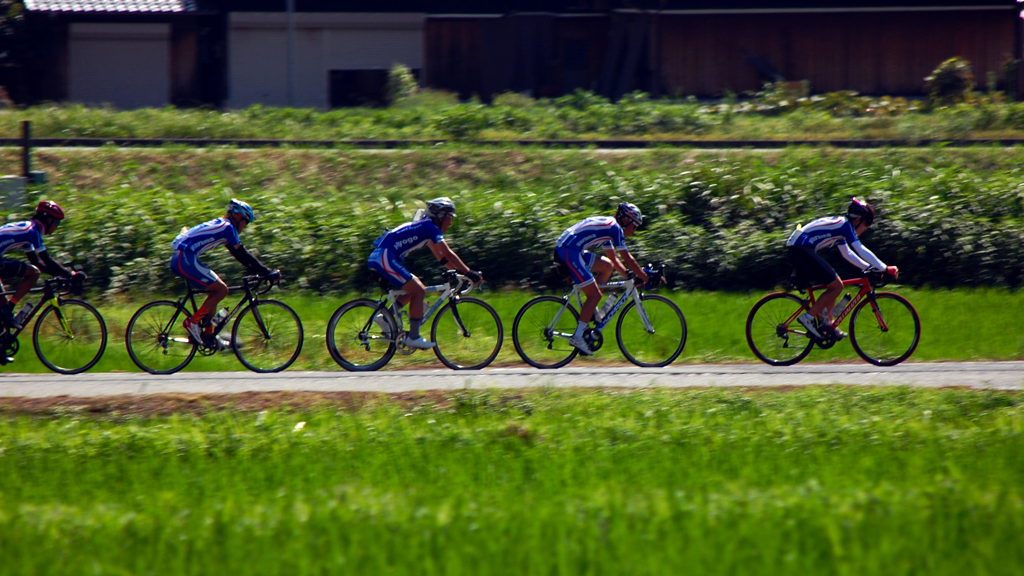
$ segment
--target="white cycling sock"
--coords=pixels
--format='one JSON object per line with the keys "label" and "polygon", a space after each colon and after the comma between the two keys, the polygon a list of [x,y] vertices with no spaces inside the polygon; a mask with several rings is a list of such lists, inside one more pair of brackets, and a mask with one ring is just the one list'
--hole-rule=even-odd
{"label": "white cycling sock", "polygon": [[584,322],[579,321],[575,331],[573,337],[578,339],[578,338],[582,337],[584,330],[587,328],[588,324]]}

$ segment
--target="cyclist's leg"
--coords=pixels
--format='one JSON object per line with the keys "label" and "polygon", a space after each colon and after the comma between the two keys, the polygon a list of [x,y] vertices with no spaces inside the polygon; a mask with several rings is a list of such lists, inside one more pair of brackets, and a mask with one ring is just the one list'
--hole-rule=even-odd
{"label": "cyclist's leg", "polygon": [[567,266],[570,271],[572,281],[586,296],[575,331],[569,342],[587,356],[593,354],[589,347],[583,339],[583,334],[592,318],[601,297],[601,291],[590,269],[594,262],[595,255],[591,253],[586,253],[559,248],[557,254]]}
{"label": "cyclist's leg", "polygon": [[791,246],[789,250],[789,259],[795,270],[798,278],[813,285],[826,285],[826,290],[818,298],[808,312],[810,316],[817,318],[824,311],[831,311],[843,287],[841,279],[831,266],[817,254],[813,247],[805,246]]}
{"label": "cyclist's leg", "polygon": [[377,249],[372,252],[368,262],[370,268],[388,279],[389,283],[397,288],[401,288],[406,294],[397,299],[400,304],[408,303],[410,324],[406,344],[419,348],[430,348],[433,344],[422,338],[419,333],[423,315],[423,305],[425,294],[425,286],[418,278],[405,268],[400,259],[394,256],[390,250],[384,249]]}
{"label": "cyclist's leg", "polygon": [[[212,317],[217,305],[228,295],[228,286],[219,277],[216,273],[198,261],[195,255],[180,251],[174,251],[170,264],[171,271],[184,278],[192,285],[208,291],[208,295],[202,304],[190,318],[186,319],[186,329],[195,336],[192,326],[203,327]],[[212,332],[212,326],[207,326],[207,332]]]}
{"label": "cyclist's leg", "polygon": [[588,253],[593,263],[590,265],[590,269],[593,273],[598,284],[605,284],[609,282],[614,271],[614,267],[610,259],[605,256],[598,256],[592,253]]}
{"label": "cyclist's leg", "polygon": [[10,298],[0,296],[4,300],[0,304],[0,316],[8,325],[15,327],[14,312],[14,307],[28,292],[36,283],[40,274],[38,268],[25,262],[8,259],[0,259],[0,278],[5,279],[15,278],[21,276],[22,280]]}

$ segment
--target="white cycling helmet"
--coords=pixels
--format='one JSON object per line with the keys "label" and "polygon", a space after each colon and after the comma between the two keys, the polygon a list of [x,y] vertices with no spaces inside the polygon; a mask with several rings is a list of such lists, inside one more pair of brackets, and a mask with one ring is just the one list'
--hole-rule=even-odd
{"label": "white cycling helmet", "polygon": [[621,223],[625,220],[631,221],[638,227],[643,223],[643,217],[639,208],[631,203],[623,202],[618,205],[615,217]]}
{"label": "white cycling helmet", "polygon": [[445,216],[450,215],[454,216],[456,212],[454,203],[449,197],[439,197],[426,202],[426,208],[425,213],[428,217],[439,220],[443,219]]}
{"label": "white cycling helmet", "polygon": [[232,198],[230,201],[228,209],[228,214],[240,214],[248,223],[252,223],[256,218],[254,211],[248,203]]}

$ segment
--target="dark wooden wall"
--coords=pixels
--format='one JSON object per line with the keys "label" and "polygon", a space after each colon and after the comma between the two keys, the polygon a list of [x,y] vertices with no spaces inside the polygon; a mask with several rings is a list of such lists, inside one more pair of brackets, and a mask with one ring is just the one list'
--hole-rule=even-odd
{"label": "dark wooden wall", "polygon": [[887,12],[721,15],[660,15],[660,76],[664,92],[703,96],[720,96],[725,89],[737,92],[757,89],[768,79],[746,60],[745,54],[752,54],[774,67],[788,80],[809,80],[814,93],[851,89],[867,94],[923,94],[925,77],[941,62],[956,55],[971,61],[979,88],[985,88],[988,71],[999,73],[1002,63],[1016,54],[1018,15],[1013,11],[988,11]]}

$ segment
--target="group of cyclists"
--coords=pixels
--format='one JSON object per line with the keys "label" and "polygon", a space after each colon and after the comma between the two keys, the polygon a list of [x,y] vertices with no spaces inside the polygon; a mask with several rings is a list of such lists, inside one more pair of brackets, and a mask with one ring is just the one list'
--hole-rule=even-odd
{"label": "group of cyclists", "polygon": [[[606,284],[614,271],[646,283],[649,276],[627,249],[625,241],[644,223],[640,208],[629,202],[621,202],[613,216],[590,216],[567,228],[558,238],[554,247],[554,262],[585,296],[576,329],[569,342],[587,356],[593,354],[582,334],[599,313],[597,307],[603,295],[599,285]],[[831,310],[843,287],[838,274],[817,252],[836,246],[846,260],[863,271],[876,270],[898,277],[898,268],[886,265],[858,240],[874,221],[876,212],[868,203],[854,197],[844,215],[820,218],[794,230],[786,242],[788,257],[798,284],[827,286],[826,290],[797,321],[818,339],[829,329],[838,340],[847,335],[831,326]],[[483,274],[468,267],[443,238],[456,216],[456,206],[450,198],[442,197],[427,201],[410,222],[384,232],[375,241],[367,262],[369,268],[405,293],[396,304],[408,307],[410,327],[403,343],[410,348],[429,349],[435,345],[420,334],[426,286],[402,264],[409,253],[426,245],[444,267],[460,272],[477,285],[483,280]],[[192,339],[207,346],[227,347],[227,342],[214,342],[213,314],[230,289],[217,273],[201,262],[201,255],[222,244],[251,273],[279,281],[281,271],[267,267],[241,244],[240,233],[257,218],[252,207],[244,201],[231,199],[224,215],[181,232],[170,245],[169,270],[208,294],[202,305],[182,323]],[[54,233],[66,214],[56,202],[46,200],[39,203],[31,220],[10,223],[0,227],[0,289],[6,290],[2,282],[22,278],[11,296],[0,295],[0,323],[14,329],[21,330],[13,308],[38,281],[41,272],[83,283],[87,276],[52,260],[43,243],[43,237]],[[28,262],[7,258],[7,253],[18,248],[26,253]],[[384,330],[391,329],[383,318],[374,319]]]}

